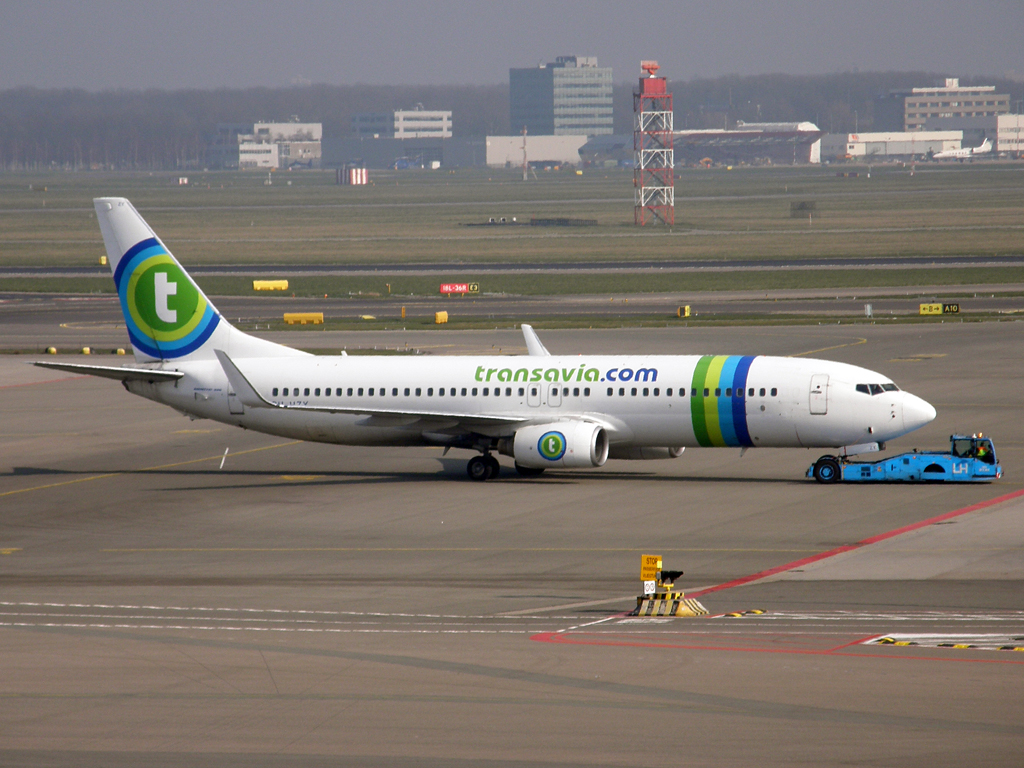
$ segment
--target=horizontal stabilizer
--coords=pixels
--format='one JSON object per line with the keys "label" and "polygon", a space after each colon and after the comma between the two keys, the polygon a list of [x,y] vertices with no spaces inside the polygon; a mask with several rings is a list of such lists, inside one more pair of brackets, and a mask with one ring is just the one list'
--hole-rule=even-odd
{"label": "horizontal stabilizer", "polygon": [[155,382],[174,381],[184,376],[183,372],[141,368],[131,368],[115,366],[102,366],[42,361],[32,363],[40,367],[49,368],[82,375],[89,375],[123,381],[129,380]]}

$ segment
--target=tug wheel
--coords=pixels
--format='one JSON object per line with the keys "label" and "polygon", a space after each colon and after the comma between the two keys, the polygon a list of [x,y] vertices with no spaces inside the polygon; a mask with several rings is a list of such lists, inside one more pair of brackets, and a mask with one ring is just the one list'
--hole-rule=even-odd
{"label": "tug wheel", "polygon": [[821,483],[836,483],[841,477],[841,471],[839,463],[834,458],[826,456],[819,459],[814,466],[814,476],[817,481]]}

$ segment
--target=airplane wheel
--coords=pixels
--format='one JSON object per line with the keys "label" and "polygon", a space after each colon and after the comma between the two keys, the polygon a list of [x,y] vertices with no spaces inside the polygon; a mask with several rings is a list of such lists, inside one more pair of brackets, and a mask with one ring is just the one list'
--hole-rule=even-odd
{"label": "airplane wheel", "polygon": [[539,476],[544,472],[544,468],[528,467],[516,463],[515,468],[518,474],[523,477],[534,477]]}
{"label": "airplane wheel", "polygon": [[467,473],[471,480],[482,482],[488,480],[492,475],[492,469],[487,460],[489,456],[480,455],[470,459],[467,465]]}
{"label": "airplane wheel", "polygon": [[488,454],[485,457],[489,472],[487,479],[493,479],[499,476],[501,468],[498,460],[494,457]]}
{"label": "airplane wheel", "polygon": [[817,481],[821,483],[835,483],[841,478],[841,470],[839,464],[834,458],[825,456],[819,459],[814,466],[814,476]]}

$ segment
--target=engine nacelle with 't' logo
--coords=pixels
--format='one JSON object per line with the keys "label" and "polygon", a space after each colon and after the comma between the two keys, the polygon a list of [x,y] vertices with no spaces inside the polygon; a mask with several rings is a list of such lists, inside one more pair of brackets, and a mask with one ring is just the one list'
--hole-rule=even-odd
{"label": "engine nacelle with 't' logo", "polygon": [[547,424],[526,427],[517,431],[513,439],[512,453],[518,465],[534,468],[578,468],[602,466],[608,458],[609,446],[607,434],[603,427],[594,423],[578,421],[561,421]]}

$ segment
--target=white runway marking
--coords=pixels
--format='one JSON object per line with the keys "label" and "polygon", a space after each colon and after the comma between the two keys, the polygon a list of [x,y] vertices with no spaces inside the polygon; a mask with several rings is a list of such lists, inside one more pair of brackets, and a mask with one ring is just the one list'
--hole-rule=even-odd
{"label": "white runway marking", "polygon": [[[690,635],[718,635],[811,634],[825,636],[857,634],[872,637],[863,644],[918,645],[1002,649],[1024,645],[1024,611],[978,612],[896,611],[775,611],[737,616],[722,615],[691,619],[629,617],[621,613],[598,618],[558,615],[450,614],[231,607],[0,601],[0,628],[70,628],[135,630],[263,632],[320,634],[503,634],[526,635],[549,632],[568,633],[584,631],[599,634],[629,633],[636,634],[681,632]],[[990,629],[988,633],[963,632],[976,627]],[[886,632],[901,625],[902,633]],[[908,630],[929,628],[915,634]]]}
{"label": "white runway marking", "polygon": [[56,628],[303,633],[363,634],[511,634],[526,635],[562,629],[567,622],[578,621],[578,617],[552,616],[498,616],[400,613],[188,606],[171,606],[0,601],[0,628]]}
{"label": "white runway marking", "polygon": [[572,616],[540,616],[497,614],[466,615],[392,612],[309,610],[299,609],[245,608],[188,606],[166,606],[144,605],[64,603],[42,602],[18,602],[0,601],[0,607],[28,607],[109,610],[165,611],[255,614],[267,614],[284,616],[293,615],[351,617],[376,617],[399,618],[496,620],[506,619],[513,620],[548,620],[552,619],[573,620],[579,618]]}
{"label": "white runway marking", "polygon": [[356,634],[533,634],[546,630],[538,629],[478,629],[459,630],[449,629],[374,629],[315,627],[279,627],[232,625],[206,626],[199,624],[140,624],[52,622],[0,622],[0,627],[71,628],[106,629],[210,631],[241,631],[264,632]]}

